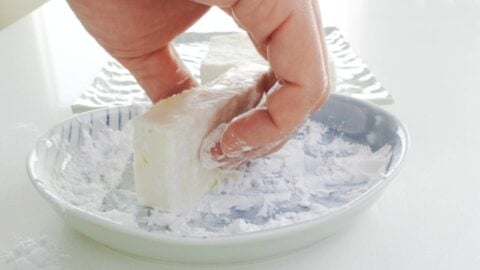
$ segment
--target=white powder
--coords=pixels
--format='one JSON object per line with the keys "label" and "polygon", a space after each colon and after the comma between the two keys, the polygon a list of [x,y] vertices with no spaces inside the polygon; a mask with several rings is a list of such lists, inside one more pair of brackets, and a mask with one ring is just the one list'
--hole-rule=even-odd
{"label": "white powder", "polygon": [[[81,147],[73,152],[69,149],[65,149],[65,144],[61,153],[65,153],[62,159],[61,165],[53,172],[53,178],[58,181],[51,181],[52,187],[68,202],[90,212],[98,210],[102,205],[105,196],[114,188],[119,185],[123,171],[132,154],[131,141],[132,134],[130,129],[123,131],[117,131],[109,128],[104,125],[100,127],[100,132],[95,132],[90,135],[88,131],[84,129],[81,135],[82,141]],[[53,141],[53,145],[59,145]]]}
{"label": "white powder", "polygon": [[68,256],[60,253],[57,247],[50,242],[47,236],[42,236],[37,240],[28,238],[24,239],[20,239],[16,246],[4,254],[0,256],[6,264],[15,270],[57,270],[64,269],[61,265],[60,260]]}
{"label": "white powder", "polygon": [[65,155],[63,165],[53,175],[52,187],[67,201],[91,213],[124,225],[136,227],[150,232],[192,237],[210,237],[242,233],[278,227],[313,219],[324,215],[345,205],[365,192],[375,184],[382,180],[383,174],[391,158],[391,147],[387,145],[373,152],[369,146],[350,143],[335,131],[328,129],[315,121],[308,121],[286,145],[278,152],[269,156],[252,161],[229,173],[226,179],[215,186],[192,211],[178,215],[143,206],[138,202],[134,189],[132,166],[131,128],[127,126],[121,131],[112,130],[105,126],[91,136],[87,133],[83,133],[80,151]]}

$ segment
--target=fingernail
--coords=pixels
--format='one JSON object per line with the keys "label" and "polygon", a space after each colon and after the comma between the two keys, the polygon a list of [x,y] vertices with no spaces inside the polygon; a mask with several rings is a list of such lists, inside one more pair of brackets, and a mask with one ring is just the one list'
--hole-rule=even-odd
{"label": "fingernail", "polygon": [[220,161],[225,158],[225,154],[223,152],[220,144],[220,140],[225,129],[227,125],[223,123],[216,128],[205,137],[200,147],[199,156],[200,162],[202,166],[207,169],[213,169],[221,167],[223,165]]}
{"label": "fingernail", "polygon": [[249,145],[246,141],[242,139],[232,130],[227,130],[223,136],[222,147],[223,152],[229,157],[236,157],[240,155],[253,149],[253,147]]}

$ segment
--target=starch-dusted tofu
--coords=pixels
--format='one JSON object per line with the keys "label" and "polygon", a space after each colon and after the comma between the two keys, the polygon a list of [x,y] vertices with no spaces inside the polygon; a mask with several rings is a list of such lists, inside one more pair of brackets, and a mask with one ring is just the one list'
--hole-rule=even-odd
{"label": "starch-dusted tofu", "polygon": [[144,204],[172,212],[181,212],[192,208],[215,183],[223,178],[222,172],[216,169],[206,169],[201,166],[199,159],[199,150],[203,139],[214,129],[219,125],[229,121],[236,116],[256,106],[264,93],[256,88],[256,81],[262,73],[268,71],[264,65],[249,64],[233,68],[211,83],[201,87],[189,90],[161,101],[154,105],[150,110],[133,121],[134,131],[134,169],[135,187],[139,198]]}
{"label": "starch-dusted tofu", "polygon": [[256,50],[247,34],[242,32],[233,34],[215,36],[210,39],[209,45],[209,49],[205,57],[202,61],[200,69],[200,73],[202,84],[209,83],[233,67],[245,63],[254,63],[268,66],[267,61],[261,57],[261,56]]}

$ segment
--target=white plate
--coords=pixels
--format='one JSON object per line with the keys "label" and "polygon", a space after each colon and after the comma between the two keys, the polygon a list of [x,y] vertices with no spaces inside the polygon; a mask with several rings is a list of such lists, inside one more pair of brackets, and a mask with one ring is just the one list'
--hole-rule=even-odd
{"label": "white plate", "polygon": [[375,200],[380,193],[398,172],[408,147],[408,134],[402,123],[386,111],[374,105],[345,96],[333,95],[321,111],[310,117],[315,121],[319,121],[347,141],[368,145],[374,152],[386,145],[391,146],[392,156],[385,170],[377,175],[377,181],[370,188],[354,199],[318,218],[311,220],[277,228],[242,234],[209,238],[200,238],[173,236],[162,233],[148,231],[116,222],[94,214],[87,209],[78,207],[65,200],[64,194],[59,194],[52,184],[52,180],[62,181],[62,170],[67,162],[71,162],[71,154],[80,151],[78,147],[82,132],[92,134],[101,126],[116,130],[121,129],[131,119],[143,111],[146,107],[130,106],[98,110],[77,115],[54,127],[38,141],[28,160],[28,171],[33,184],[39,192],[68,224],[84,234],[115,249],[146,258],[172,262],[209,264],[239,262],[263,258],[292,251],[316,242],[332,234],[348,224],[367,206]]}
{"label": "white plate", "polygon": [[[337,28],[333,27],[326,27],[325,31],[327,47],[335,67],[336,80],[333,92],[382,105],[392,104],[394,101],[392,96],[381,84],[360,57],[357,56],[350,45]],[[105,108],[115,106],[123,106],[142,103],[147,104],[152,103],[130,72],[117,62],[113,60],[108,62],[94,79],[92,85],[85,90],[72,106],[72,111],[76,113],[94,109]],[[188,32],[177,37],[175,41],[175,47],[184,62],[191,72],[193,76],[200,80],[200,69],[203,58],[208,51],[210,39],[216,36],[230,34],[221,32],[205,33]]]}

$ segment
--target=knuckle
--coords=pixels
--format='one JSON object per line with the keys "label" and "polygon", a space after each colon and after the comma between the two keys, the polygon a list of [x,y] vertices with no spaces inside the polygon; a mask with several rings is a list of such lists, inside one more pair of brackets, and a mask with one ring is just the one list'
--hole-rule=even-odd
{"label": "knuckle", "polygon": [[239,0],[235,6],[233,7],[233,11],[237,20],[238,20],[242,27],[248,30],[255,30],[263,28],[271,28],[275,21],[277,21],[273,18],[279,15],[275,13],[281,13],[281,12],[289,9],[289,1],[281,0]]}

